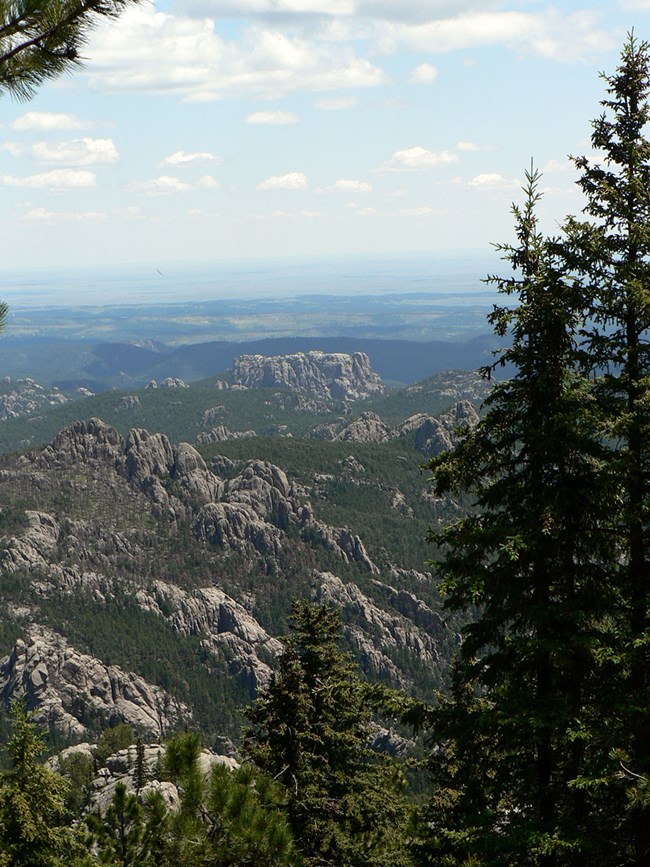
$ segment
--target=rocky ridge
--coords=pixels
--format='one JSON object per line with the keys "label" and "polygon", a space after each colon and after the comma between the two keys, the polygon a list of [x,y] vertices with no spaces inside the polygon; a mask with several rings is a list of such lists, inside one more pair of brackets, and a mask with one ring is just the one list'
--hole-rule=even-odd
{"label": "rocky ridge", "polygon": [[385,390],[378,374],[372,371],[368,357],[365,353],[328,353],[314,350],[309,352],[278,356],[244,355],[234,360],[233,369],[233,385],[246,388],[283,387],[307,395],[312,400],[322,399],[340,401],[357,400],[383,394]]}
{"label": "rocky ridge", "polygon": [[[97,418],[66,427],[47,447],[6,461],[0,472],[5,497],[25,504],[31,495],[43,508],[25,508],[22,526],[5,538],[0,555],[0,573],[26,585],[25,593],[5,610],[10,620],[21,624],[22,637],[14,642],[0,665],[0,692],[4,698],[23,693],[43,721],[66,736],[85,737],[90,721],[113,722],[120,718],[156,738],[194,713],[187,700],[110,660],[94,655],[66,636],[64,621],[53,627],[51,603],[66,606],[65,599],[80,600],[100,614],[124,605],[163,625],[169,639],[190,642],[212,680],[223,678],[250,696],[267,684],[281,644],[262,624],[257,608],[262,584],[284,582],[285,561],[293,557],[309,563],[322,550],[375,582],[378,591],[370,596],[355,583],[323,570],[306,573],[306,581],[318,598],[343,606],[350,614],[345,627],[367,673],[409,688],[414,675],[399,658],[412,654],[413,665],[440,671],[438,644],[454,637],[415,596],[392,586],[392,581],[426,582],[426,576],[408,575],[394,566],[389,581],[352,528],[330,525],[316,518],[305,489],[270,461],[250,460],[239,466],[226,458],[215,458],[209,467],[196,449],[187,443],[173,444],[163,435],[134,428],[126,438]],[[171,563],[181,539],[192,561],[202,569],[200,586],[182,586],[171,579]],[[342,471],[361,478],[365,470],[351,455]],[[246,579],[228,577],[236,567]]]}

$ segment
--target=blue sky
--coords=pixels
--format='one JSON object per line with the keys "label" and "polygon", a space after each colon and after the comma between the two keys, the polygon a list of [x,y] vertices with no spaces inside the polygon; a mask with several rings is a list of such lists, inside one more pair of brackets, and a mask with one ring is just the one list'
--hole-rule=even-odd
{"label": "blue sky", "polygon": [[575,2],[428,0],[162,0],[142,3],[95,31],[87,47],[85,69],[42,87],[32,102],[21,104],[4,97],[0,114],[0,181],[3,264],[6,269],[210,261],[275,257],[429,253],[461,256],[511,238],[510,208],[531,158],[544,173],[542,215],[548,232],[582,205],[567,155],[590,153],[590,124],[605,93],[598,72],[614,70],[626,32],[633,28],[639,38],[650,38],[650,0]]}

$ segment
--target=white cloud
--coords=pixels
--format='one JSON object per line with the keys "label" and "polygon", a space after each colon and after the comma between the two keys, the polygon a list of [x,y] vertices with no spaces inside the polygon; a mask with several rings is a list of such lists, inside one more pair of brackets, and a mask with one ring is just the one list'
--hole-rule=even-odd
{"label": "white cloud", "polygon": [[364,193],[372,191],[372,185],[368,182],[352,179],[338,179],[332,186],[325,188],[320,192],[340,192],[348,194],[351,193]]}
{"label": "white cloud", "polygon": [[246,124],[263,125],[284,125],[298,123],[300,118],[294,113],[282,111],[260,111],[249,115],[245,119]]}
{"label": "white cloud", "polygon": [[507,181],[500,173],[482,173],[477,175],[469,181],[469,186],[481,188],[507,188],[519,186],[517,181]]}
{"label": "white cloud", "polygon": [[481,150],[481,146],[473,142],[465,141],[459,141],[456,146],[459,151],[468,152],[473,152]]}
{"label": "white cloud", "polygon": [[208,189],[215,189],[220,186],[219,181],[211,175],[203,175],[197,183],[197,186],[202,187]]}
{"label": "white cloud", "polygon": [[409,77],[409,81],[416,84],[427,83],[431,83],[437,79],[438,71],[436,67],[428,63],[422,63],[413,69]]}
{"label": "white cloud", "polygon": [[96,175],[92,172],[87,170],[67,169],[55,169],[49,172],[23,177],[16,177],[8,175],[0,175],[0,184],[7,186],[48,189],[56,191],[92,187],[96,185]]}
{"label": "white cloud", "polygon": [[429,206],[420,206],[422,207],[417,207],[402,209],[395,212],[397,216],[404,217],[422,217],[431,216],[437,213],[434,209]]}
{"label": "white cloud", "polygon": [[12,122],[11,127],[16,130],[23,131],[47,131],[80,129],[95,126],[94,123],[81,120],[74,115],[63,113],[57,113],[33,111],[29,111]]}
{"label": "white cloud", "polygon": [[0,148],[0,149],[8,152],[14,157],[18,157],[22,155],[25,150],[24,146],[16,142],[6,141]]}
{"label": "white cloud", "polygon": [[358,98],[353,96],[343,96],[345,97],[331,98],[323,98],[316,103],[317,107],[326,111],[334,111],[349,110],[356,107],[359,103]]}
{"label": "white cloud", "polygon": [[271,176],[256,186],[258,190],[303,190],[308,188],[308,183],[307,178],[303,172],[293,172],[280,176]]}
{"label": "white cloud", "polygon": [[460,13],[444,17],[429,16],[427,20],[414,23],[379,22],[377,26],[377,39],[380,50],[388,54],[403,49],[432,54],[485,46],[502,46],[523,55],[531,52],[553,60],[571,62],[616,46],[616,37],[612,32],[600,27],[598,14],[590,10],[582,10],[568,15],[554,8],[538,13],[511,11],[488,11]]}
{"label": "white cloud", "polygon": [[39,222],[43,223],[64,222],[94,221],[103,220],[107,216],[103,213],[90,211],[82,212],[60,212],[50,211],[44,208],[40,207],[29,211],[21,218],[25,221]]}
{"label": "white cloud", "polygon": [[433,152],[420,146],[396,151],[388,162],[383,165],[379,171],[389,171],[393,172],[426,170],[443,165],[447,165],[458,162],[458,156],[450,151]]}
{"label": "white cloud", "polygon": [[214,154],[207,152],[203,152],[187,153],[182,150],[179,150],[165,157],[161,162],[161,166],[172,166],[180,168],[204,164],[221,164],[222,160]]}
{"label": "white cloud", "polygon": [[148,181],[138,182],[134,185],[134,189],[141,191],[149,195],[163,195],[186,191],[190,189],[190,185],[180,181],[177,177],[163,175]]}
{"label": "white cloud", "polygon": [[54,164],[70,166],[87,166],[103,164],[112,164],[118,161],[119,155],[116,147],[112,139],[101,139],[84,138],[68,142],[53,144],[42,142],[35,143],[31,148],[31,154],[37,161],[48,164]]}
{"label": "white cloud", "polygon": [[[323,90],[374,86],[386,80],[383,71],[367,59],[357,57],[351,44],[338,45],[331,41],[310,40],[292,31],[282,31],[258,25],[251,26],[231,39],[224,38],[215,31],[214,22],[206,17],[199,20],[157,12],[152,4],[131,7],[116,21],[101,25],[94,34],[88,53],[86,72],[93,86],[112,91],[158,92],[182,97],[187,100],[204,101],[251,94],[260,97],[278,96],[298,89]],[[133,44],[138,46],[138,52],[132,50]]]}
{"label": "white cloud", "polygon": [[[327,20],[337,16],[341,18],[382,19],[389,20],[416,21],[460,12],[475,5],[471,0],[390,0],[185,0],[184,7],[196,16],[218,17],[245,17],[258,16],[266,20],[277,17],[284,22],[289,21],[294,24],[302,20],[308,22],[317,17]],[[494,0],[483,0],[483,7],[499,5]]]}

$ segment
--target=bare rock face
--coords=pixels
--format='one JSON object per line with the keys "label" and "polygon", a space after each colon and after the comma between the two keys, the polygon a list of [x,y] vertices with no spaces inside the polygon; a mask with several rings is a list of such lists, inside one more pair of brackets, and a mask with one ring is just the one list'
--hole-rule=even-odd
{"label": "bare rock face", "polygon": [[218,655],[226,655],[229,660],[229,673],[255,691],[267,686],[271,676],[271,669],[268,663],[261,660],[259,655],[269,660],[278,656],[282,648],[281,642],[269,635],[248,611],[218,587],[204,588],[189,592],[168,583],[155,581],[151,592],[139,591],[137,595],[139,604],[167,619],[176,631],[184,635],[196,635],[201,637],[205,645]]}
{"label": "bare rock face", "polygon": [[60,392],[57,388],[47,389],[30,378],[20,379],[13,383],[7,378],[7,384],[11,384],[11,390],[4,394],[0,395],[0,421],[12,418],[29,418],[34,416],[43,409],[67,403],[70,399]]}
{"label": "bare rock face", "polygon": [[178,517],[187,510],[179,498],[169,493],[168,487],[172,481],[177,483],[180,495],[184,494],[201,503],[210,502],[219,498],[222,488],[221,482],[207,467],[199,453],[190,444],[182,443],[174,448],[164,434],[153,434],[141,429],[134,429],[129,432],[122,469],[127,478],[139,486],[140,490],[150,498],[159,514],[168,514]]}
{"label": "bare rock face", "polygon": [[9,655],[0,661],[0,695],[5,702],[15,695],[24,695],[28,707],[36,710],[35,719],[41,725],[58,731],[66,737],[82,738],[87,733],[83,719],[100,718],[108,723],[123,721],[148,734],[161,737],[190,716],[190,712],[161,688],[149,684],[141,677],[77,651],[61,636],[42,626],[33,626],[27,643],[19,639]]}
{"label": "bare rock face", "polygon": [[115,406],[116,411],[126,411],[141,406],[140,398],[136,395],[125,395],[119,399]]}
{"label": "bare rock face", "polygon": [[235,386],[250,388],[271,387],[284,387],[311,397],[338,400],[356,400],[384,393],[384,387],[379,376],[371,368],[368,356],[360,351],[352,354],[340,353],[327,353],[315,350],[311,352],[277,356],[244,355],[234,361],[233,374]]}
{"label": "bare rock face", "polygon": [[[379,607],[353,583],[343,583],[340,578],[328,572],[322,572],[317,575],[320,582],[319,597],[321,601],[340,606],[353,613],[353,621],[345,627],[347,634],[358,649],[364,669],[383,679],[387,678],[403,687],[409,687],[408,679],[394,660],[405,652],[427,666],[441,669],[444,663],[439,654],[438,639],[444,628],[439,618],[419,600],[409,594],[410,600],[404,600],[405,605],[422,605],[422,627],[399,613],[388,612]],[[427,618],[436,623],[437,635],[428,633],[425,625]]]}
{"label": "bare rock face", "polygon": [[343,429],[335,438],[337,441],[348,441],[370,443],[379,443],[384,442],[394,437],[394,433],[391,428],[386,425],[378,415],[372,412],[364,412],[358,418]]}
{"label": "bare rock face", "polygon": [[296,493],[283,470],[267,461],[255,460],[248,463],[239,475],[229,481],[225,497],[229,503],[240,503],[250,507],[259,518],[271,520],[277,527],[286,528],[290,521],[295,521],[297,512]]}
{"label": "bare rock face", "polygon": [[243,554],[252,550],[264,556],[278,556],[281,550],[281,533],[276,527],[258,516],[250,506],[240,503],[236,504],[226,503],[209,503],[201,509],[194,523],[194,532],[197,539],[217,545],[223,549],[236,551]]}
{"label": "bare rock face", "polygon": [[479,421],[479,415],[470,400],[461,400],[447,412],[437,418],[419,414],[411,417],[401,424],[398,430],[402,436],[415,431],[415,447],[427,456],[434,456],[444,451],[454,448],[459,439],[457,431],[460,428],[471,428]]}
{"label": "bare rock face", "polygon": [[335,528],[318,521],[314,521],[309,524],[309,533],[324,546],[335,553],[348,563],[355,563],[372,574],[379,574],[379,570],[368,554],[359,536],[355,534],[348,528]]}
{"label": "bare rock face", "polygon": [[36,463],[44,468],[51,468],[71,466],[98,461],[109,464],[115,464],[121,457],[124,446],[123,438],[114,428],[97,418],[93,418],[87,421],[79,421],[62,430],[53,441],[40,452]]}
{"label": "bare rock face", "polygon": [[241,431],[232,431],[224,425],[219,425],[209,431],[204,431],[199,434],[196,439],[197,444],[201,445],[230,440],[234,439],[238,439],[256,437],[257,433],[253,430]]}

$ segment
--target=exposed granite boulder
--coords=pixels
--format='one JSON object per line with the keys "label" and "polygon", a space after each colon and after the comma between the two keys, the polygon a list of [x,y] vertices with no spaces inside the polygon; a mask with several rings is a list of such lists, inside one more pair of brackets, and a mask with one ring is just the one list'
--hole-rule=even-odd
{"label": "exposed granite boulder", "polygon": [[[430,668],[442,669],[445,664],[439,650],[439,639],[444,629],[440,620],[434,613],[427,609],[440,631],[436,637],[400,613],[389,612],[381,608],[367,596],[353,583],[344,583],[341,579],[329,572],[320,572],[316,574],[320,584],[318,593],[320,601],[340,606],[353,616],[346,621],[345,631],[358,650],[364,669],[373,675],[407,688],[410,684],[410,678],[399,666],[395,660],[405,653]],[[412,597],[411,604],[426,607],[421,601]]]}
{"label": "exposed granite boulder", "polygon": [[64,637],[42,626],[32,625],[27,643],[18,639],[9,655],[0,660],[0,695],[6,703],[13,695],[23,695],[29,708],[35,709],[35,719],[42,726],[57,731],[66,737],[80,738],[87,734],[83,719],[101,718],[106,724],[123,721],[148,734],[160,737],[191,717],[189,710],[160,688],[149,684],[141,677],[77,651]]}
{"label": "exposed granite boulder", "polygon": [[282,648],[281,642],[270,636],[246,609],[217,587],[204,588],[189,592],[168,583],[156,580],[149,591],[141,590],[136,594],[139,604],[147,610],[153,611],[168,620],[175,630],[184,635],[196,635],[201,637],[207,647],[218,655],[227,655],[230,672],[254,692],[268,685],[271,675],[271,669],[268,661],[278,656]]}
{"label": "exposed granite boulder", "polygon": [[315,398],[342,400],[356,400],[384,393],[384,387],[378,374],[372,371],[368,357],[365,353],[328,353],[315,350],[310,352],[276,356],[244,355],[234,360],[233,375],[234,385],[247,388],[276,387],[281,386]]}
{"label": "exposed granite boulder", "polygon": [[256,437],[257,433],[253,430],[241,431],[232,431],[227,427],[223,425],[219,425],[209,431],[203,431],[197,436],[196,440],[197,444],[202,445],[218,442],[228,441],[229,440]]}
{"label": "exposed granite boulder", "polygon": [[415,447],[427,456],[434,456],[444,451],[452,449],[458,442],[458,430],[473,427],[479,420],[478,414],[473,404],[468,400],[462,400],[457,403],[447,412],[436,418],[420,414],[412,416],[399,426],[399,431],[402,436],[415,432]]}
{"label": "exposed granite boulder", "polygon": [[298,507],[295,490],[283,470],[267,461],[255,460],[249,462],[240,473],[228,482],[224,497],[229,503],[243,504],[251,508],[259,518],[269,520],[279,528],[286,528],[290,522],[297,522]]}
{"label": "exposed granite boulder", "polygon": [[86,421],[78,421],[63,429],[48,446],[42,449],[36,460],[36,465],[49,469],[99,461],[108,464],[114,464],[121,459],[124,446],[124,439],[114,428],[96,417]]}
{"label": "exposed granite boulder", "polygon": [[217,545],[223,549],[246,553],[252,549],[263,556],[278,556],[281,550],[281,534],[278,528],[258,516],[251,506],[240,503],[220,503],[208,503],[201,509],[194,523],[194,532],[197,539]]}
{"label": "exposed granite boulder", "polygon": [[[208,468],[203,459],[193,446],[187,443],[172,446],[165,434],[153,434],[141,429],[132,429],[128,435],[122,469],[127,478],[134,483],[150,498],[160,515],[167,513],[177,517],[187,512],[187,507],[182,501],[184,495],[200,503],[210,502],[219,498],[223,487],[221,482]],[[172,481],[177,483],[178,490],[172,495],[169,489]]]}
{"label": "exposed granite boulder", "polygon": [[379,443],[387,441],[395,436],[393,430],[383,422],[381,418],[374,412],[363,412],[359,417],[348,425],[334,437],[338,441],[348,441],[368,443]]}
{"label": "exposed granite boulder", "polygon": [[360,537],[347,528],[335,528],[318,521],[311,521],[306,531],[310,537],[338,555],[346,562],[355,563],[368,572],[379,575],[379,569],[370,558]]}
{"label": "exposed granite boulder", "polygon": [[29,418],[33,417],[43,410],[67,403],[71,399],[55,388],[47,389],[30,378],[20,379],[12,383],[8,376],[4,381],[7,385],[11,385],[11,389],[7,392],[0,395],[0,421],[15,418]]}

